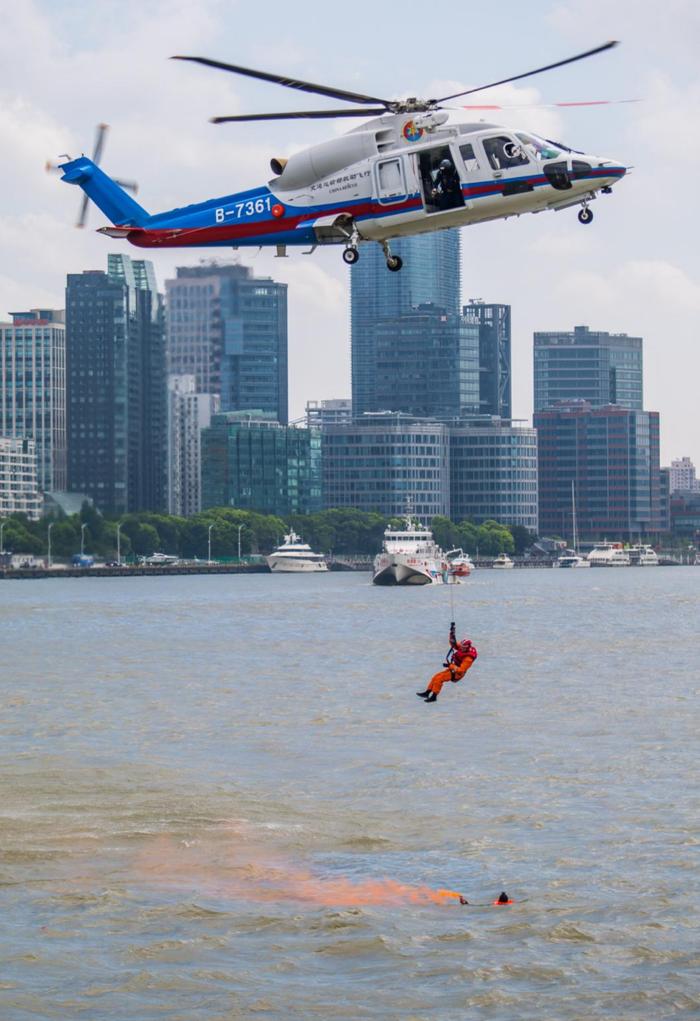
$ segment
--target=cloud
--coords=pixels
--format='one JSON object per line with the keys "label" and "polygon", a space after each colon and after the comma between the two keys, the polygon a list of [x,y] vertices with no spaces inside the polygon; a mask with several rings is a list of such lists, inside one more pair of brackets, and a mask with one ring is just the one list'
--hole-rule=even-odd
{"label": "cloud", "polygon": [[[687,58],[694,63],[697,55],[697,45],[700,34],[700,7],[695,0],[667,0],[662,5],[653,0],[617,0],[613,5],[606,0],[568,0],[554,4],[547,20],[548,24],[566,36],[584,42],[582,49],[587,48],[590,41],[602,41],[605,37],[622,41],[624,48],[642,50],[647,64],[652,65],[670,53],[678,64]],[[592,33],[592,27],[604,26],[604,31]],[[606,54],[599,59],[613,59],[613,54]]]}
{"label": "cloud", "polygon": [[629,325],[631,307],[635,310],[635,315],[639,323],[668,322],[668,309],[673,309],[675,316],[700,315],[700,284],[690,278],[680,267],[661,260],[628,260],[610,273],[603,274],[592,271],[577,271],[566,273],[557,284],[556,291],[560,298],[575,305],[580,303],[583,294],[588,307],[593,306],[601,321],[609,322],[619,321],[622,314]]}

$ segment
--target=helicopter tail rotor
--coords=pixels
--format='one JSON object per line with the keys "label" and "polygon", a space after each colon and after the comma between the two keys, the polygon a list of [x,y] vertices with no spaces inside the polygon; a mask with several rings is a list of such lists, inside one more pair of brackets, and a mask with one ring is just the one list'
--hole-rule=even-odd
{"label": "helicopter tail rotor", "polygon": [[[92,158],[92,162],[98,167],[103,153],[109,125],[101,123],[97,125]],[[78,217],[74,226],[81,229],[85,227],[89,208],[89,194],[84,193],[80,204]],[[113,182],[127,191],[134,193],[138,193],[138,183],[131,181],[119,180],[115,178]],[[45,168],[46,172],[61,172],[61,166],[50,161],[46,161]],[[63,160],[70,160],[70,155],[63,154],[58,159]]]}

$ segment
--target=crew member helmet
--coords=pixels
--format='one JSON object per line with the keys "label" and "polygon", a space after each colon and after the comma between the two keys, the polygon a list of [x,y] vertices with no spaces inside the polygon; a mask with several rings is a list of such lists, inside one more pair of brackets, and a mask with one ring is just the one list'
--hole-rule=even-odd
{"label": "crew member helmet", "polygon": [[439,165],[440,169],[452,169],[452,162],[446,158],[441,161]]}
{"label": "crew member helmet", "polygon": [[461,651],[468,651],[472,646],[472,642],[468,639],[463,639],[460,643],[460,647]]}

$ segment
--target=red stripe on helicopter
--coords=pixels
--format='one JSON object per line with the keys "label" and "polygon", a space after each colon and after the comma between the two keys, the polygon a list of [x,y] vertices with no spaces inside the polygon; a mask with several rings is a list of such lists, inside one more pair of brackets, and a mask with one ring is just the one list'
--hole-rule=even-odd
{"label": "red stripe on helicopter", "polygon": [[[273,236],[295,230],[306,225],[313,227],[314,221],[349,212],[348,206],[339,205],[336,209],[329,209],[299,212],[295,215],[271,220],[256,221],[244,224],[227,224],[219,226],[185,227],[171,227],[158,229],[136,228],[128,235],[128,241],[139,247],[178,247],[186,240],[193,244],[229,240],[233,241],[248,238]],[[372,201],[361,204],[352,204],[350,208],[353,218],[357,219],[408,211],[415,208],[423,208],[420,197],[411,197],[388,208]]]}
{"label": "red stripe on helicopter", "polygon": [[[424,207],[420,196],[411,196],[402,202],[386,206],[373,201],[340,205],[334,209],[330,208],[301,211],[292,216],[240,224],[227,224],[220,226],[150,228],[134,228],[128,235],[128,240],[137,247],[176,247],[188,244],[242,240],[248,238],[273,236],[293,231],[305,225],[313,228],[314,221],[350,212],[355,220],[394,215]],[[534,187],[548,185],[549,181],[543,174],[529,177],[500,179],[472,185],[462,185],[462,193],[468,200],[500,193],[507,181],[521,181]],[[599,177],[621,176],[624,171],[610,167],[590,169],[583,179]]]}

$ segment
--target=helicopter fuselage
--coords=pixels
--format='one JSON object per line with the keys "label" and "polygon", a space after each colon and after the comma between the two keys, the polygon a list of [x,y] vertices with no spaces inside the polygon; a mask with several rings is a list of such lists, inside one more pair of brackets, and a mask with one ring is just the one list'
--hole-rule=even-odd
{"label": "helicopter fuselage", "polygon": [[100,230],[111,237],[123,237],[140,248],[283,246],[341,244],[357,255],[357,244],[368,240],[386,245],[392,239],[507,217],[580,206],[582,223],[593,219],[587,204],[601,191],[608,192],[628,169],[619,162],[575,151],[520,130],[487,123],[447,124],[444,112],[419,114],[387,114],[341,136],[305,150],[286,160],[272,160],[277,176],[261,187],[150,216],[127,195],[122,203],[118,186],[85,156],[62,165],[63,180],[80,185],[115,224]]}

